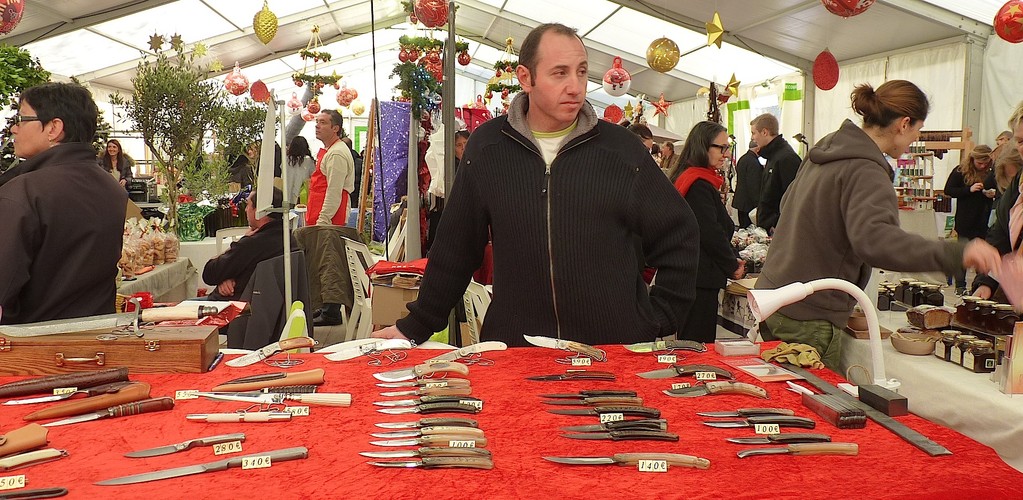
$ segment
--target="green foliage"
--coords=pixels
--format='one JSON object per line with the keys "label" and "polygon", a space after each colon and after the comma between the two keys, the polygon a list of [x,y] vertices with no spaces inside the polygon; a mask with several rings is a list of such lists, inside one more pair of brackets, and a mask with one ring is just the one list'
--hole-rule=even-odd
{"label": "green foliage", "polygon": [[249,145],[261,139],[267,109],[265,105],[246,99],[226,101],[216,119],[214,128],[218,141],[217,151],[225,156],[232,156],[245,154]]}
{"label": "green foliage", "polygon": [[201,159],[195,163],[183,166],[181,170],[181,179],[182,187],[197,200],[204,200],[217,201],[229,190],[229,165],[227,159],[223,154],[216,153],[212,155],[203,155]]}
{"label": "green foliage", "polygon": [[[29,52],[20,48],[0,43],[0,106],[16,109],[16,99],[21,90],[50,81],[50,73],[43,69],[38,59],[32,58]],[[13,145],[10,141],[11,135],[9,122],[0,131],[0,174],[16,162]]]}

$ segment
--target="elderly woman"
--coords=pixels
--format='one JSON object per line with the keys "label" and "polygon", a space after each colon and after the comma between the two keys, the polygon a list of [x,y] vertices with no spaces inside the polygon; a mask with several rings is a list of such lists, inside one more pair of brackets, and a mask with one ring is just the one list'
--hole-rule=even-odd
{"label": "elderly woman", "polygon": [[[985,145],[978,145],[964,159],[960,165],[949,174],[944,190],[945,194],[957,200],[955,212],[955,230],[960,241],[966,242],[976,238],[982,238],[986,235],[992,206],[992,201],[996,193],[994,176],[990,176],[992,161],[991,148]],[[961,265],[954,275],[957,295],[965,294],[966,282],[966,271]]]}
{"label": "elderly woman", "polygon": [[105,153],[99,157],[99,164],[116,179],[118,180],[121,186],[125,186],[133,177],[133,169],[134,162],[132,158],[124,153],[119,140],[112,139],[107,142]]}
{"label": "elderly woman", "polygon": [[719,124],[704,120],[693,127],[678,158],[678,166],[671,179],[677,189],[692,209],[700,229],[700,244],[699,265],[696,277],[696,299],[684,324],[678,333],[679,338],[704,342],[715,342],[719,291],[726,286],[727,278],[739,279],[743,276],[745,267],[731,245],[734,225],[722,201],[719,190],[725,181],[719,173],[730,148],[726,129]]}
{"label": "elderly woman", "polygon": [[25,159],[0,187],[0,302],[2,310],[1,324],[15,324],[110,313],[114,312],[115,281],[121,250],[127,192],[108,174],[98,167],[92,142],[97,126],[98,110],[89,91],[80,85],[67,83],[47,83],[22,91],[12,130],[15,140],[15,155]]}

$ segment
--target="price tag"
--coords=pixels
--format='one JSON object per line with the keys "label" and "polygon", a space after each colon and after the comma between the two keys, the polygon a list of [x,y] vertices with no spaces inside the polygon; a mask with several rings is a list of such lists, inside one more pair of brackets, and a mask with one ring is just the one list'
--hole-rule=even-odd
{"label": "price tag", "polygon": [[476,440],[452,440],[448,442],[448,447],[453,448],[476,448]]}
{"label": "price tag", "polygon": [[53,388],[53,395],[61,395],[73,393],[77,391],[77,387],[66,387],[62,388]]}
{"label": "price tag", "polygon": [[284,411],[289,413],[295,416],[310,416],[310,411],[309,406],[293,406],[289,407],[285,407]]}
{"label": "price tag", "polygon": [[708,380],[712,381],[717,379],[717,374],[714,372],[699,371],[695,373],[695,379],[699,381],[708,381]]}
{"label": "price tag", "polygon": [[677,356],[674,354],[664,354],[656,356],[658,363],[673,364],[677,362]]}
{"label": "price tag", "polygon": [[754,429],[756,434],[764,434],[771,435],[780,433],[780,428],[779,424],[755,424]]}
{"label": "price tag", "polygon": [[483,406],[483,401],[479,400],[459,400],[459,404],[461,404],[473,406],[477,408],[478,410],[482,410]]}
{"label": "price tag", "polygon": [[251,456],[251,457],[242,457],[242,469],[246,469],[267,468],[271,467],[271,456]]}
{"label": "price tag", "polygon": [[666,460],[639,460],[637,466],[639,472],[656,472],[660,473],[667,472],[668,468],[668,464]]}
{"label": "price tag", "polygon": [[177,400],[194,399],[198,399],[198,394],[199,390],[180,390],[175,392],[175,399]]}
{"label": "price tag", "polygon": [[424,388],[437,388],[448,387],[449,383],[445,381],[443,382],[429,382],[424,385]]}
{"label": "price tag", "polygon": [[24,488],[27,482],[24,474],[21,475],[0,477],[0,491],[5,490],[9,490],[13,489]]}
{"label": "price tag", "polygon": [[682,389],[691,387],[691,384],[687,382],[683,382],[679,383],[674,383],[671,385],[671,389]]}
{"label": "price tag", "polygon": [[588,357],[575,357],[571,358],[571,362],[572,366],[591,366],[592,360]]}
{"label": "price tag", "polygon": [[622,421],[626,419],[623,413],[603,413],[599,415],[599,419],[600,423],[606,423],[611,422]]}
{"label": "price tag", "polygon": [[241,452],[242,450],[242,445],[241,441],[230,441],[232,442],[219,443],[213,445],[213,450],[215,455],[221,455],[225,454]]}

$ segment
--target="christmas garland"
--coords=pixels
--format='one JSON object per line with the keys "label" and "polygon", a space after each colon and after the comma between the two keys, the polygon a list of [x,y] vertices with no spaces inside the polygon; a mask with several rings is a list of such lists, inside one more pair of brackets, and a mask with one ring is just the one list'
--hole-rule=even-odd
{"label": "christmas garland", "polygon": [[517,93],[522,91],[522,87],[517,84],[510,85],[502,83],[496,83],[492,84],[487,84],[487,92],[502,92],[507,89],[509,93]]}
{"label": "christmas garland", "polygon": [[317,74],[296,73],[293,74],[293,81],[297,87],[301,87],[303,83],[308,83],[313,90],[315,95],[319,95],[319,89],[326,85],[332,85],[338,88],[341,77],[335,74],[326,76]]}
{"label": "christmas garland", "polygon": [[[422,54],[432,49],[442,50],[444,46],[444,41],[428,37],[410,37],[403,34],[399,39],[399,45],[407,49],[414,48],[418,49]],[[467,42],[456,41],[456,52],[468,51],[469,46]]]}
{"label": "christmas garland", "polygon": [[424,111],[428,113],[438,108],[440,103],[441,84],[424,68],[413,62],[398,63],[391,74],[391,78],[398,76],[399,82],[395,88],[399,90],[401,94],[400,101],[410,102],[412,106],[412,112],[416,119],[420,119]]}
{"label": "christmas garland", "polygon": [[496,71],[515,71],[518,65],[518,60],[500,60],[494,63],[493,68]]}
{"label": "christmas garland", "polygon": [[316,62],[329,62],[331,59],[331,54],[327,52],[322,52],[312,51],[307,49],[303,49],[298,53],[303,60],[311,58]]}

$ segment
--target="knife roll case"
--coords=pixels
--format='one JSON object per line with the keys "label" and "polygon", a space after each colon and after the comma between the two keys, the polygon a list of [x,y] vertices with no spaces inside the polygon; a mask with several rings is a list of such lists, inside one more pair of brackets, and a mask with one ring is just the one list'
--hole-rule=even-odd
{"label": "knife roll case", "polygon": [[48,429],[38,424],[29,424],[20,428],[0,434],[0,457],[3,457],[39,448],[47,444],[47,437]]}
{"label": "knife roll case", "polygon": [[[109,329],[31,337],[9,337],[0,335],[0,375],[46,375],[73,372],[93,371],[109,367],[123,367],[134,373],[205,373],[219,351],[217,328],[213,326],[161,327],[142,328],[142,338],[119,331],[115,336]],[[73,387],[73,384],[62,384],[57,387]]]}
{"label": "knife roll case", "polygon": [[115,406],[149,398],[151,386],[144,382],[134,382],[114,393],[100,395],[79,399],[75,399],[52,405],[24,416],[24,420],[30,421],[68,417],[106,409]]}
{"label": "knife roll case", "polygon": [[[8,398],[49,392],[57,388],[63,388],[74,387],[80,389],[94,387],[110,383],[128,380],[128,368],[113,368],[89,372],[83,372],[34,378],[9,383],[0,385],[0,398]],[[2,350],[0,350],[0,358],[2,358]]]}

